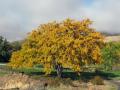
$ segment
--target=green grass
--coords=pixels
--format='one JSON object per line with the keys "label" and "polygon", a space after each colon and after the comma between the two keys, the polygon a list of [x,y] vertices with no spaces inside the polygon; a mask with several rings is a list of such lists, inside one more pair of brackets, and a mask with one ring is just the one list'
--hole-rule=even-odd
{"label": "green grass", "polygon": [[[0,70],[0,77],[1,77],[8,74],[6,71],[2,70]],[[0,69],[5,67],[6,64],[4,63],[0,63]]]}
{"label": "green grass", "polygon": [[110,71],[110,72],[119,77],[120,77],[120,71]]}
{"label": "green grass", "polygon": [[115,79],[120,80],[120,71],[111,71],[111,73],[112,73],[118,77],[112,78]]}
{"label": "green grass", "polygon": [[8,74],[9,73],[5,72],[0,71],[0,77]]}
{"label": "green grass", "polygon": [[21,68],[19,69],[13,69],[13,71],[23,73],[29,75],[40,75],[44,74],[43,69],[41,68],[37,69],[39,68]]}
{"label": "green grass", "polygon": [[[70,78],[74,80],[83,79],[84,80],[88,80],[94,77],[95,76],[100,76],[104,78],[105,79],[120,79],[120,71],[108,71],[110,72],[106,71],[98,72],[99,73],[91,72],[83,72],[82,71],[81,76],[78,76],[76,73],[69,69],[64,69],[62,75],[63,78]],[[18,73],[22,73],[32,76],[41,76],[45,74],[43,71],[43,67],[39,65],[36,66],[32,68],[26,68],[14,69],[10,69],[8,68],[4,65],[0,65],[0,68],[5,69],[5,70],[14,72]],[[52,77],[56,77],[57,75],[55,70],[53,70],[51,74],[48,76]],[[4,72],[0,72],[0,76],[4,75],[5,73]]]}

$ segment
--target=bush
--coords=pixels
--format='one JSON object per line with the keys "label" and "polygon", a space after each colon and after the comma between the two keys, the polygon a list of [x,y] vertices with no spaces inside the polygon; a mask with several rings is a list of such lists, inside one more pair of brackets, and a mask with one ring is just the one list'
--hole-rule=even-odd
{"label": "bush", "polygon": [[72,85],[72,80],[69,78],[49,78],[48,83],[49,81],[48,85],[49,83],[49,86],[53,87],[57,87],[61,85],[59,84],[68,85],[66,86]]}
{"label": "bush", "polygon": [[61,79],[61,83],[65,85],[69,85],[67,86],[72,85],[73,85],[72,82],[73,81],[69,78],[63,78],[65,79]]}
{"label": "bush", "polygon": [[95,85],[104,85],[104,80],[99,76],[95,76],[94,78],[90,80],[91,83]]}
{"label": "bush", "polygon": [[61,82],[60,78],[49,78],[48,83],[50,87],[56,87],[60,86],[60,80]]}

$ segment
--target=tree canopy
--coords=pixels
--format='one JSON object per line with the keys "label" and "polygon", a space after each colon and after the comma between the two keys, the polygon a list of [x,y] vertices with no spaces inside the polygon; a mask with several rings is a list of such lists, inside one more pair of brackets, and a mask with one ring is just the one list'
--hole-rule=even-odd
{"label": "tree canopy", "polygon": [[22,49],[16,52],[14,52],[10,61],[9,66],[11,66],[15,68],[18,67],[31,67],[36,64],[41,64],[44,66],[44,70],[46,73],[47,74],[51,73],[52,69],[54,68],[58,71],[59,75],[62,70],[62,68],[69,68],[77,72],[83,71],[82,70],[82,66],[88,65],[91,64],[97,64],[101,63],[101,53],[100,48],[102,48],[104,42],[103,41],[104,37],[100,34],[102,33],[96,32],[90,25],[93,23],[88,19],[87,19],[80,21],[70,19],[66,19],[66,20],[59,22],[52,22],[45,24],[40,25],[39,27],[31,32],[26,39],[26,40],[22,46]]}

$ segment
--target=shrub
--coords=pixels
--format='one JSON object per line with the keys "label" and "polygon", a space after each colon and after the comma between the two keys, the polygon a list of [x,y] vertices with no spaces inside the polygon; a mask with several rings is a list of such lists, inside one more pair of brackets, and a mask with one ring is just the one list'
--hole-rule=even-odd
{"label": "shrub", "polygon": [[50,87],[56,87],[60,86],[60,80],[61,82],[60,78],[49,78],[48,83]]}
{"label": "shrub", "polygon": [[66,86],[72,85],[72,80],[69,78],[62,78],[64,79],[60,78],[49,78],[48,82],[49,86],[53,87],[57,87],[61,85],[59,84],[68,85]]}
{"label": "shrub", "polygon": [[72,85],[72,80],[69,78],[64,78],[66,79],[61,79],[61,83],[65,85]]}
{"label": "shrub", "polygon": [[90,80],[91,83],[95,85],[104,85],[104,80],[99,76],[95,76],[94,78]]}

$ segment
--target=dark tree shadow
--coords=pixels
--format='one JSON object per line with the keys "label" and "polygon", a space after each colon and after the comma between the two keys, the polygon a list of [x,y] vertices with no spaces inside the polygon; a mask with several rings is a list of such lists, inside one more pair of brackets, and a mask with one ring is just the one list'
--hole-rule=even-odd
{"label": "dark tree shadow", "polygon": [[[69,70],[70,71],[63,71],[62,74],[62,78],[69,78],[73,80],[81,80],[86,82],[90,80],[96,76],[99,76],[106,80],[111,80],[113,78],[118,77],[120,76],[116,75],[113,73],[100,71],[94,72],[81,72],[79,76],[78,74],[74,72]],[[42,76],[46,74],[42,71],[32,71],[30,72],[22,72],[25,74],[32,76],[37,75],[38,76]],[[53,72],[49,75],[47,76],[50,77],[57,77],[57,75],[56,71],[51,71]]]}
{"label": "dark tree shadow", "polygon": [[[110,73],[106,72],[101,72],[103,71],[95,72],[81,72],[81,73],[79,76],[77,73],[70,71],[72,72],[63,72],[62,74],[62,78],[69,78],[73,80],[82,80],[86,82],[90,80],[96,76],[99,76],[106,80],[111,80],[113,78],[118,77],[120,76],[113,74],[115,73],[112,73],[108,72]],[[55,72],[50,75],[55,77],[56,75],[57,77],[56,72]]]}

